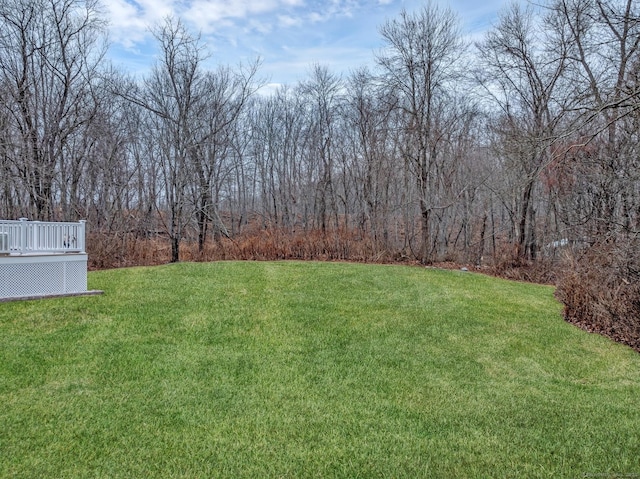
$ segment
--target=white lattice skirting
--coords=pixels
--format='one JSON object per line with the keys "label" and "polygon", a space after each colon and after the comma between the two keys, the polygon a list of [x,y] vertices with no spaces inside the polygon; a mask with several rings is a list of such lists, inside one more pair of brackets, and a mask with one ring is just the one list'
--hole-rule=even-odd
{"label": "white lattice skirting", "polygon": [[16,298],[87,292],[87,254],[83,253],[75,254],[29,255],[0,256],[0,298]]}

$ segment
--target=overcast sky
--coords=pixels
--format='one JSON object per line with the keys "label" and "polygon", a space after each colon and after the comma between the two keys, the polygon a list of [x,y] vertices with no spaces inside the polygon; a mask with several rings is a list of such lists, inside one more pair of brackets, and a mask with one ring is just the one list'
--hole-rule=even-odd
{"label": "overcast sky", "polygon": [[[260,57],[263,63],[259,75],[273,84],[292,84],[306,77],[311,65],[316,63],[328,66],[333,73],[345,74],[360,66],[373,64],[374,52],[382,45],[378,28],[387,19],[396,17],[403,8],[410,12],[415,11],[425,4],[424,0],[152,0],[109,0],[105,2],[110,22],[110,39],[112,43],[109,54],[115,65],[135,75],[143,75],[154,62],[155,44],[149,32],[151,26],[159,24],[170,14],[180,18],[193,33],[201,33],[203,41],[212,55],[210,62],[232,65]],[[463,32],[478,38],[496,18],[496,14],[504,4],[506,0],[435,0],[443,6],[448,6],[459,15]]]}

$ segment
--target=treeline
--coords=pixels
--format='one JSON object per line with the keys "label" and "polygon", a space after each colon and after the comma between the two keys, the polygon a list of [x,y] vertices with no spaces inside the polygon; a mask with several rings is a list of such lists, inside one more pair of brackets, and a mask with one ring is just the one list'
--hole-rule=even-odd
{"label": "treeline", "polygon": [[[369,260],[451,261],[472,265],[532,266],[566,255],[575,267],[612,271],[614,287],[636,288],[640,310],[638,237],[640,220],[640,5],[632,0],[551,0],[536,6],[506,5],[493,27],[474,45],[466,41],[455,13],[430,2],[416,12],[404,12],[379,27],[383,46],[375,55],[375,63],[342,76],[321,65],[311,65],[307,79],[265,95],[258,63],[212,67],[203,41],[174,17],[153,29],[160,56],[145,78],[136,80],[106,63],[106,29],[97,0],[5,0],[0,7],[0,217],[48,220],[87,219],[91,232],[89,248],[96,265],[113,266],[135,263],[149,255],[151,245],[166,244],[167,260],[178,261],[185,250],[191,258],[215,253],[214,257],[324,257]],[[585,288],[579,302],[597,294]]]}

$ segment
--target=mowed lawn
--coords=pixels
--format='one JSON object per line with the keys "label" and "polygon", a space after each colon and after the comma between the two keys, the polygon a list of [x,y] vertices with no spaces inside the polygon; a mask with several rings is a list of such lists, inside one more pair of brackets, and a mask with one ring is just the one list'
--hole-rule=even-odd
{"label": "mowed lawn", "polygon": [[221,262],[90,272],[89,288],[105,290],[104,296],[54,299],[0,304],[0,477],[33,478],[384,477],[392,478],[443,477],[640,477],[640,355],[626,347],[565,324],[551,287],[510,282],[475,274],[414,267],[295,262]]}

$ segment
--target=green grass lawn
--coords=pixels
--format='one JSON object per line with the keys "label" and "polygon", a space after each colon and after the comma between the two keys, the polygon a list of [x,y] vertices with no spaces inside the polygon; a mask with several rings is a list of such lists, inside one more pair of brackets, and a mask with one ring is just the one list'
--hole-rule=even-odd
{"label": "green grass lawn", "polygon": [[90,272],[89,289],[103,289],[105,295],[0,304],[0,477],[36,478],[257,477],[452,477],[640,477],[640,354],[602,337],[585,333],[563,321],[551,287],[510,282],[468,273],[399,266],[282,262],[223,262]]}

